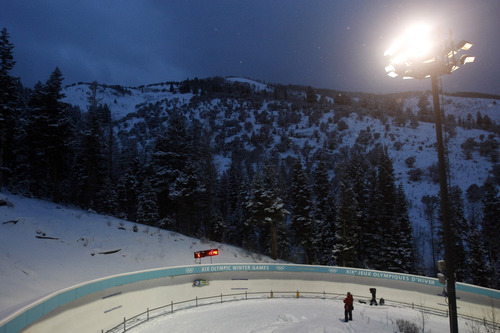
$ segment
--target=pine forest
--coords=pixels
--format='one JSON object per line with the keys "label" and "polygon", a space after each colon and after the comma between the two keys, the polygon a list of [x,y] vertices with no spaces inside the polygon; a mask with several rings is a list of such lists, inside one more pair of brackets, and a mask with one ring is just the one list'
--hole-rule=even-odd
{"label": "pine forest", "polygon": [[[137,223],[238,246],[254,252],[295,263],[346,266],[436,276],[438,260],[443,258],[443,248],[433,108],[429,91],[380,95],[260,82],[244,78],[197,78],[132,87],[91,82],[63,86],[63,72],[58,68],[31,88],[23,87],[21,80],[12,75],[15,61],[8,31],[3,29],[0,39],[0,189],[118,217]],[[458,281],[496,288],[500,287],[500,244],[496,238],[500,233],[500,145],[500,96],[459,93],[441,95],[449,182],[449,201]]]}

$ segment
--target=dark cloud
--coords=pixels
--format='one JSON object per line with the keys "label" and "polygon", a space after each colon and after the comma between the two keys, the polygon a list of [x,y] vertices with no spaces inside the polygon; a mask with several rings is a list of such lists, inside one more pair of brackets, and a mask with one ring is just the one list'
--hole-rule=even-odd
{"label": "dark cloud", "polygon": [[10,33],[17,63],[14,72],[26,85],[31,86],[38,80],[45,81],[57,65],[62,71],[67,83],[96,81],[112,84],[135,85],[197,77],[237,75],[273,82],[299,84],[336,89],[379,93],[415,89],[429,89],[430,82],[404,82],[385,77],[383,52],[404,26],[419,17],[436,21],[442,26],[453,29],[455,39],[470,39],[475,45],[471,52],[477,56],[477,61],[443,79],[446,91],[476,91],[500,94],[499,71],[495,61],[500,50],[496,40],[500,25],[497,17],[500,12],[500,2],[496,0],[440,0],[372,0],[360,1],[328,0],[308,1],[304,0],[248,1],[153,1],[109,0],[104,2],[95,0],[79,1],[55,0],[37,1],[4,0],[0,5],[0,20]]}

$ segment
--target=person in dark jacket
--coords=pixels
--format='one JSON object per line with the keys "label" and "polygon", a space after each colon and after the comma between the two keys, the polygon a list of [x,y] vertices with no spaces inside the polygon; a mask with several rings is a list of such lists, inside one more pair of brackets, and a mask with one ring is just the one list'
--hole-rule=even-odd
{"label": "person in dark jacket", "polygon": [[353,297],[351,293],[349,292],[348,291],[347,296],[344,300],[345,317],[345,321],[346,323],[350,320],[352,321],[353,299]]}
{"label": "person in dark jacket", "polygon": [[372,298],[370,302],[370,305],[375,305],[377,306],[378,304],[376,300],[376,288],[371,288],[369,289],[371,294],[372,294]]}

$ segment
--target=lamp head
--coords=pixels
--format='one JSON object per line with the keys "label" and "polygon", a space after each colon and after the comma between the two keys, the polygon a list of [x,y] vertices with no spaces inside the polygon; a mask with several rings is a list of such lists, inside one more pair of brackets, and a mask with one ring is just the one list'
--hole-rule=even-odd
{"label": "lamp head", "polygon": [[389,58],[389,65],[385,67],[387,75],[391,77],[396,77],[400,76],[404,79],[422,79],[430,77],[431,74],[441,75],[442,74],[449,74],[463,65],[474,61],[474,57],[466,55],[462,56],[457,62],[455,55],[462,50],[467,50],[472,47],[472,43],[463,40],[454,47],[450,33],[450,46],[444,47],[443,43],[438,38],[437,30],[431,26],[426,24],[417,24],[407,29],[402,36],[394,41],[390,48],[384,52],[384,56]]}

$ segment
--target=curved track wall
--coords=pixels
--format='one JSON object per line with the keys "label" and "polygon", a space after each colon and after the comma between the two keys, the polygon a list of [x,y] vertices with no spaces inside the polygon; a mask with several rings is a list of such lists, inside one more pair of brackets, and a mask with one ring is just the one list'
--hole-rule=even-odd
{"label": "curved track wall", "polygon": [[[435,278],[379,271],[338,267],[277,264],[217,264],[186,266],[142,271],[118,275],[92,281],[54,293],[34,303],[0,322],[0,333],[27,332],[102,332],[139,313],[144,312],[148,308],[153,308],[184,300],[238,292],[299,291],[336,293],[343,294],[350,290],[356,299],[371,299],[369,288],[373,287],[377,288],[377,298],[383,297],[387,302],[393,301],[411,303],[442,311],[447,309],[447,305],[442,295],[443,287]],[[458,314],[482,318],[489,314],[500,316],[500,291],[457,283]],[[210,285],[203,287],[193,287],[194,279],[205,279],[210,281]]]}

